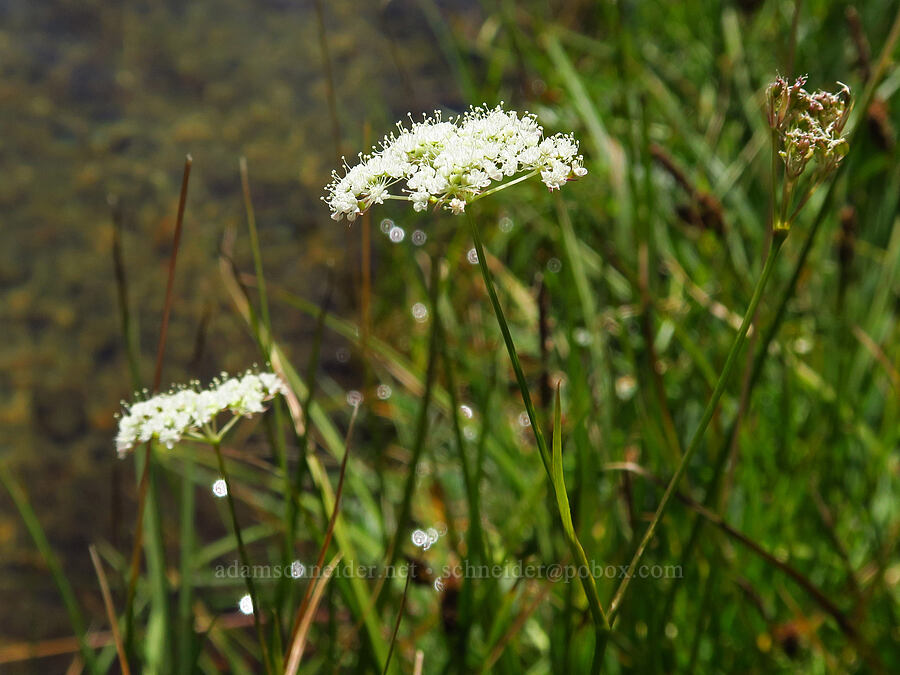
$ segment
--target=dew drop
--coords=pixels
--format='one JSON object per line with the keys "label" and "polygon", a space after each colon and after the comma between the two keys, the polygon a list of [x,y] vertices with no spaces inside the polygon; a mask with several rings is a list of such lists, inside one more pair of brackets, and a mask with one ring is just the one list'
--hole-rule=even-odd
{"label": "dew drop", "polygon": [[624,375],[617,378],[615,382],[615,387],[616,395],[622,400],[627,400],[632,397],[636,389],[637,383],[634,377],[630,375]]}
{"label": "dew drop", "polygon": [[215,481],[212,485],[212,492],[216,497],[221,498],[227,496],[228,492],[227,484],[225,480],[220,478]]}
{"label": "dew drop", "polygon": [[376,392],[377,398],[380,400],[387,400],[391,397],[392,393],[392,389],[388,384],[382,384],[377,387]]}
{"label": "dew drop", "polygon": [[587,346],[591,344],[593,340],[591,333],[585,328],[579,328],[574,331],[574,338],[576,343],[581,346]]}
{"label": "dew drop", "polygon": [[394,225],[389,231],[388,235],[391,241],[395,243],[401,243],[405,238],[405,230],[398,226]]}
{"label": "dew drop", "polygon": [[411,540],[414,545],[418,547],[426,547],[428,544],[428,535],[424,530],[418,529],[413,532],[411,536]]}

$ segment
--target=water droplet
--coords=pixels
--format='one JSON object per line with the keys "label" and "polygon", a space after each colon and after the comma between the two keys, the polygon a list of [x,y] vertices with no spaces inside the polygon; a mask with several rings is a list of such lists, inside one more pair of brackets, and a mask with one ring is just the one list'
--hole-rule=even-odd
{"label": "water droplet", "polygon": [[347,363],[350,358],[350,353],[348,349],[344,348],[339,348],[336,353],[336,358],[339,363]]}
{"label": "water droplet", "polygon": [[510,232],[513,228],[513,222],[511,218],[507,217],[504,217],[499,220],[499,227],[502,232],[506,233]]}
{"label": "water droplet", "polygon": [[225,497],[228,493],[227,484],[225,480],[220,478],[215,481],[212,485],[212,491],[215,496],[221,498]]}
{"label": "water droplet", "polygon": [[422,323],[426,321],[428,316],[428,311],[426,306],[422,302],[418,302],[413,305],[411,310],[413,316],[417,322]]}
{"label": "water droplet", "polygon": [[467,405],[463,404],[464,405],[460,405],[460,412],[468,419],[473,419],[473,411],[471,407]]}
{"label": "water droplet", "polygon": [[391,219],[386,218],[381,220],[380,225],[381,230],[384,234],[388,234],[395,225]]}
{"label": "water droplet", "polygon": [[577,328],[574,332],[574,338],[576,343],[581,346],[587,346],[591,344],[593,340],[591,333],[585,328]]}
{"label": "water droplet", "polygon": [[361,404],[363,400],[363,396],[358,390],[352,390],[347,393],[346,398],[347,404],[351,406],[351,407],[355,407]]}
{"label": "water droplet", "polygon": [[615,385],[616,395],[622,400],[627,400],[632,397],[636,389],[637,383],[634,377],[630,375],[624,375],[616,378]]}
{"label": "water droplet", "polygon": [[388,234],[391,241],[395,243],[399,243],[403,241],[405,237],[405,230],[398,226],[394,225],[390,230]]}
{"label": "water droplet", "polygon": [[467,255],[467,259],[470,264],[474,265],[478,264],[478,257],[476,249],[474,247],[468,251]]}
{"label": "water droplet", "polygon": [[467,426],[463,428],[463,435],[466,440],[470,441],[474,441],[477,436],[477,432],[473,426]]}
{"label": "water droplet", "polygon": [[421,246],[425,244],[427,240],[427,236],[425,232],[421,230],[415,230],[413,233],[411,238],[413,243],[418,246]]}
{"label": "water droplet", "polygon": [[529,427],[531,424],[527,411],[521,413],[518,417],[518,421],[521,427]]}
{"label": "water droplet", "polygon": [[243,614],[247,615],[251,615],[253,612],[253,605],[252,600],[249,594],[245,594],[240,600],[238,604],[240,610]]}
{"label": "water droplet", "polygon": [[561,261],[557,258],[554,257],[547,261],[547,269],[552,273],[556,273],[560,272],[562,265]]}
{"label": "water droplet", "polygon": [[440,536],[437,529],[433,527],[426,529],[426,533],[428,537],[430,544],[436,543]]}
{"label": "water droplet", "polygon": [[377,387],[376,392],[377,398],[381,400],[388,400],[392,394],[392,390],[390,386],[386,384],[382,384]]}
{"label": "water droplet", "polygon": [[444,588],[444,584],[442,578],[438,578],[434,580],[433,586],[435,591],[438,592],[442,592]]}
{"label": "water droplet", "polygon": [[797,337],[793,342],[793,347],[796,353],[801,354],[808,354],[812,350],[813,346],[811,341],[804,337]]}
{"label": "water droplet", "polygon": [[428,536],[426,532],[420,529],[417,529],[412,533],[411,538],[413,544],[418,547],[426,547],[428,544]]}
{"label": "water droplet", "polygon": [[293,561],[291,568],[291,577],[296,579],[304,576],[305,572],[305,566],[299,561]]}

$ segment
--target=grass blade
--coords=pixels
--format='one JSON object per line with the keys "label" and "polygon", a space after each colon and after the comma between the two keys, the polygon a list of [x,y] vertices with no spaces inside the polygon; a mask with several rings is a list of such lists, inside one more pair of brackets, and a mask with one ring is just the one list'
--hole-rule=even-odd
{"label": "grass blade", "polygon": [[90,673],[98,673],[95,654],[87,642],[84,619],[74,592],[64,573],[61,565],[49,542],[37,516],[24,489],[11,474],[6,464],[0,462],[0,480],[11,496],[22,519],[51,574],[62,597],[73,630],[78,641],[80,653]]}
{"label": "grass blade", "polygon": [[92,562],[97,575],[108,619],[110,623],[112,635],[115,643],[121,670],[123,675],[130,675],[130,670],[121,635],[119,631],[118,623],[107,579],[95,547],[91,544],[89,551]]}
{"label": "grass blade", "polygon": [[343,555],[339,552],[324,569],[318,564],[316,569],[323,570],[321,578],[317,580],[306,610],[302,615],[296,634],[289,653],[289,657],[285,671],[285,675],[294,675],[297,671],[302,658],[309,630],[326,586]]}

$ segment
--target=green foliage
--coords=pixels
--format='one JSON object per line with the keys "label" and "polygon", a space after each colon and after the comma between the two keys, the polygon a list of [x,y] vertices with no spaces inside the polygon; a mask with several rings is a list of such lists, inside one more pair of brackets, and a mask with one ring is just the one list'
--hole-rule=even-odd
{"label": "green foliage", "polygon": [[[131,651],[133,670],[163,672],[174,662],[182,672],[279,672],[296,634],[303,594],[316,579],[255,578],[261,637],[235,611],[245,581],[211,572],[240,558],[248,565],[312,565],[322,545],[325,561],[341,556],[314,615],[299,672],[382,672],[411,672],[421,650],[425,672],[589,672],[597,644],[604,672],[897,672],[900,583],[897,444],[900,439],[900,223],[895,100],[900,71],[878,57],[900,29],[894,3],[878,0],[859,8],[872,57],[861,71],[842,2],[787,3],[489,2],[457,14],[423,0],[416,5],[456,77],[460,100],[530,109],[550,131],[576,132],[590,173],[552,196],[534,180],[470,206],[465,219],[390,202],[354,224],[347,237],[371,233],[371,294],[343,283],[330,292],[346,296],[335,310],[263,272],[265,220],[252,211],[252,171],[243,173],[250,230],[235,241],[249,271],[234,269],[231,249],[223,251],[223,283],[258,358],[282,374],[293,393],[259,421],[239,423],[222,454],[188,444],[154,452],[148,518],[162,519],[163,484],[181,508],[146,529],[148,570],[137,586],[136,637],[152,648]],[[847,81],[854,93],[853,134],[843,165],[799,211],[785,240],[770,237],[781,170],[774,173],[764,91],[775,76],[807,73],[813,89]],[[54,574],[80,640],[85,632],[78,605],[23,494],[1,466],[3,479]],[[286,315],[319,334],[310,362],[301,366],[290,335],[278,334]],[[342,494],[334,494],[351,412],[347,391],[363,396]],[[336,86],[340,127],[356,129],[385,113],[356,101],[344,109]],[[352,373],[320,363],[319,343],[350,345]],[[233,487],[223,505],[203,489],[225,471]],[[221,517],[221,532],[205,532],[193,524],[201,508]],[[379,234],[379,219],[388,218],[407,235],[399,244]],[[179,556],[167,556],[160,532],[178,529]],[[101,547],[108,565],[125,580],[128,565]],[[351,132],[343,145],[363,149],[363,134]],[[409,563],[418,570],[411,580],[395,571]]]}

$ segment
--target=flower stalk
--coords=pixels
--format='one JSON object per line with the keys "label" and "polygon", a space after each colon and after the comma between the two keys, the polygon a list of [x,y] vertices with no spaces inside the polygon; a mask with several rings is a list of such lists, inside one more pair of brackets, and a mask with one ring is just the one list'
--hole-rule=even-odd
{"label": "flower stalk", "polygon": [[705,409],[699,425],[673,476],[670,480],[651,522],[646,531],[610,604],[609,611],[610,616],[614,617],[620,607],[631,578],[657,528],[664,512],[677,490],[690,461],[700,446],[705,432],[728,385],[754,316],[767,284],[773,272],[778,254],[787,236],[787,228],[774,229],[772,245],[735,339],[729,351],[725,364]]}
{"label": "flower stalk", "polygon": [[[237,515],[229,477],[221,450],[221,439],[218,434],[213,434],[207,440],[208,444],[214,449],[216,456],[220,473],[226,485],[226,500],[236,540],[240,558],[244,569],[251,570],[249,558],[243,539]],[[251,599],[254,624],[261,650],[266,672],[270,672],[270,662],[267,645],[260,618],[260,609],[252,573],[247,573],[244,577],[248,593]]]}
{"label": "flower stalk", "polygon": [[[549,451],[521,364],[488,266],[480,232],[476,220],[469,215],[468,219],[482,277],[509,356],[544,467],[551,481],[570,551],[579,566],[590,569],[584,550],[574,530],[569,504],[562,475],[560,415],[558,392],[554,422],[553,455]],[[608,618],[602,607],[593,574],[579,575],[584,590],[595,629],[596,640],[591,673],[599,673],[603,655],[611,628]]]}
{"label": "flower stalk", "polygon": [[[696,452],[726,388],[781,248],[799,211],[826,176],[836,170],[849,148],[843,132],[850,110],[850,91],[844,84],[837,95],[820,91],[810,94],[803,89],[806,77],[798,78],[792,86],[779,76],[767,89],[767,119],[772,131],[772,192],[773,208],[772,241],[766,260],[740,327],[699,425],[692,438],[689,446],[670,481],[653,517],[610,604],[609,612],[612,617],[618,612],[632,576],[687,468],[688,463]],[[812,159],[816,161],[814,174],[796,208],[787,215],[799,181]],[[778,163],[776,157],[780,157],[784,164],[784,179],[780,204],[776,217],[775,201]]]}

